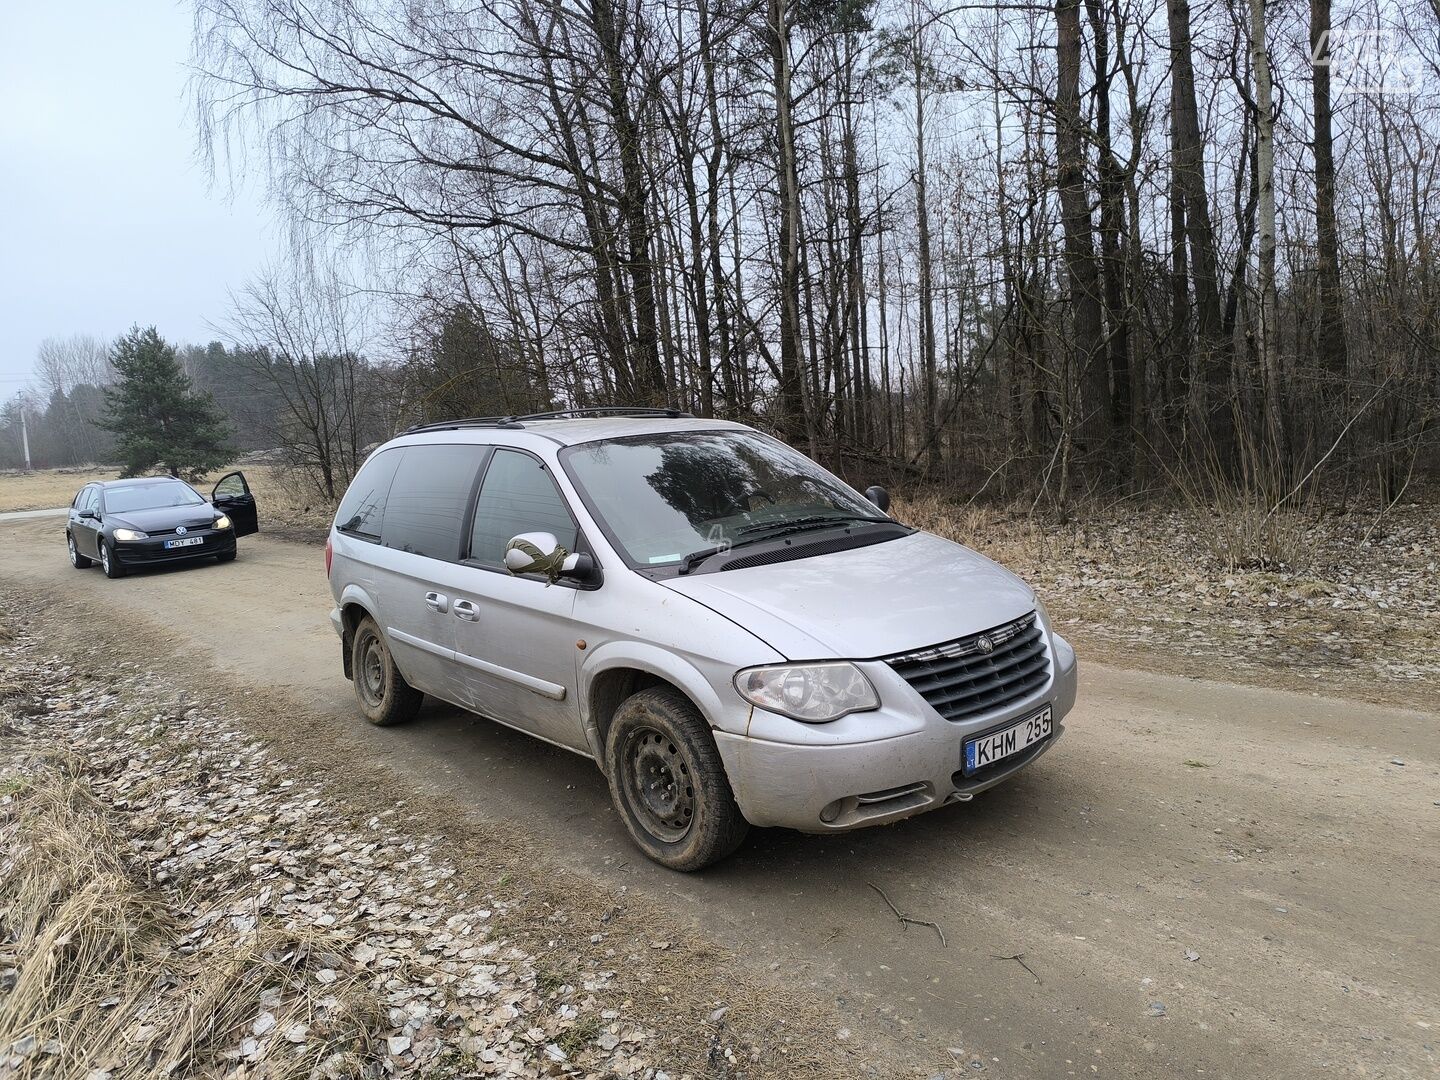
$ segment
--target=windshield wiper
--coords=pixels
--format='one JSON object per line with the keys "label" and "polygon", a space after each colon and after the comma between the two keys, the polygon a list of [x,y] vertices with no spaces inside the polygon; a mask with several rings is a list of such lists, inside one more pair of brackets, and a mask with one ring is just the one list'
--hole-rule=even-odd
{"label": "windshield wiper", "polygon": [[894,520],[888,517],[842,514],[837,515],[814,515],[786,520],[755,524],[738,530],[742,534],[756,532],[771,536],[826,526],[859,523],[876,523],[895,524]]}
{"label": "windshield wiper", "polygon": [[792,533],[835,525],[867,523],[899,524],[889,517],[853,515],[815,515],[782,522],[753,525],[739,532],[765,530],[758,535],[750,536],[732,543],[708,547],[687,554],[680,560],[678,573],[685,576],[701,563],[716,555],[723,554],[735,548],[764,541]]}
{"label": "windshield wiper", "polygon": [[684,555],[678,565],[678,574],[686,576],[693,568],[712,556],[726,552],[732,549],[735,545],[726,544],[698,550]]}

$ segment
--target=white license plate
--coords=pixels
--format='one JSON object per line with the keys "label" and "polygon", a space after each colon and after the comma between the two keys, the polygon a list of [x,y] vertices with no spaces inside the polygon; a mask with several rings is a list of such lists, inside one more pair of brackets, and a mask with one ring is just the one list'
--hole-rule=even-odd
{"label": "white license plate", "polygon": [[1052,708],[1047,706],[1039,712],[1008,727],[964,743],[964,773],[969,774],[1019,752],[1050,736],[1052,728]]}
{"label": "white license plate", "polygon": [[168,540],[164,542],[164,549],[170,549],[201,545],[204,541],[204,537],[187,537],[182,539]]}

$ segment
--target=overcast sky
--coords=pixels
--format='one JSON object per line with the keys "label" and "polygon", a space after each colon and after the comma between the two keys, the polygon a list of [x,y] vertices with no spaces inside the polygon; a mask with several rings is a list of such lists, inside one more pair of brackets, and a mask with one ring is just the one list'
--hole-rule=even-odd
{"label": "overcast sky", "polygon": [[189,6],[162,0],[66,0],[50,3],[0,3],[0,256],[0,402],[22,388],[33,367],[37,345],[46,337],[86,332],[111,339],[134,324],[153,324],[172,342],[208,341],[207,321],[223,321],[229,289],[244,285],[277,247],[279,231],[258,199],[259,182],[230,200],[222,185],[214,191],[194,154],[195,137],[184,96],[191,21]]}

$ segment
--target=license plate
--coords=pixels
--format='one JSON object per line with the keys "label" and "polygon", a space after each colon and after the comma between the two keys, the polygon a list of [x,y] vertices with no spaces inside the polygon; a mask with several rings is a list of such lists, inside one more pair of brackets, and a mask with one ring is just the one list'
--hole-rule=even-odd
{"label": "license plate", "polygon": [[1052,728],[1052,708],[1047,706],[1039,712],[1008,727],[964,743],[964,773],[969,774],[1019,752],[1050,736]]}
{"label": "license plate", "polygon": [[204,541],[204,537],[189,537],[181,539],[164,541],[164,549],[170,549],[201,545]]}

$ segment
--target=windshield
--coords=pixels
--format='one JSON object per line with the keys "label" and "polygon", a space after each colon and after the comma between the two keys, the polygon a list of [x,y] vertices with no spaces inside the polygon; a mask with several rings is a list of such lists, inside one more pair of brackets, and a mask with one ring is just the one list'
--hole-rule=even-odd
{"label": "windshield", "polygon": [[159,480],[155,482],[107,489],[104,494],[106,513],[115,513],[162,508],[201,505],[205,500],[185,483],[175,480]]}
{"label": "windshield", "polygon": [[875,506],[805,456],[770,438],[746,431],[716,431],[645,436],[576,445],[562,452],[562,463],[632,564],[662,566],[681,563],[688,554],[806,528],[868,520],[887,520]]}

